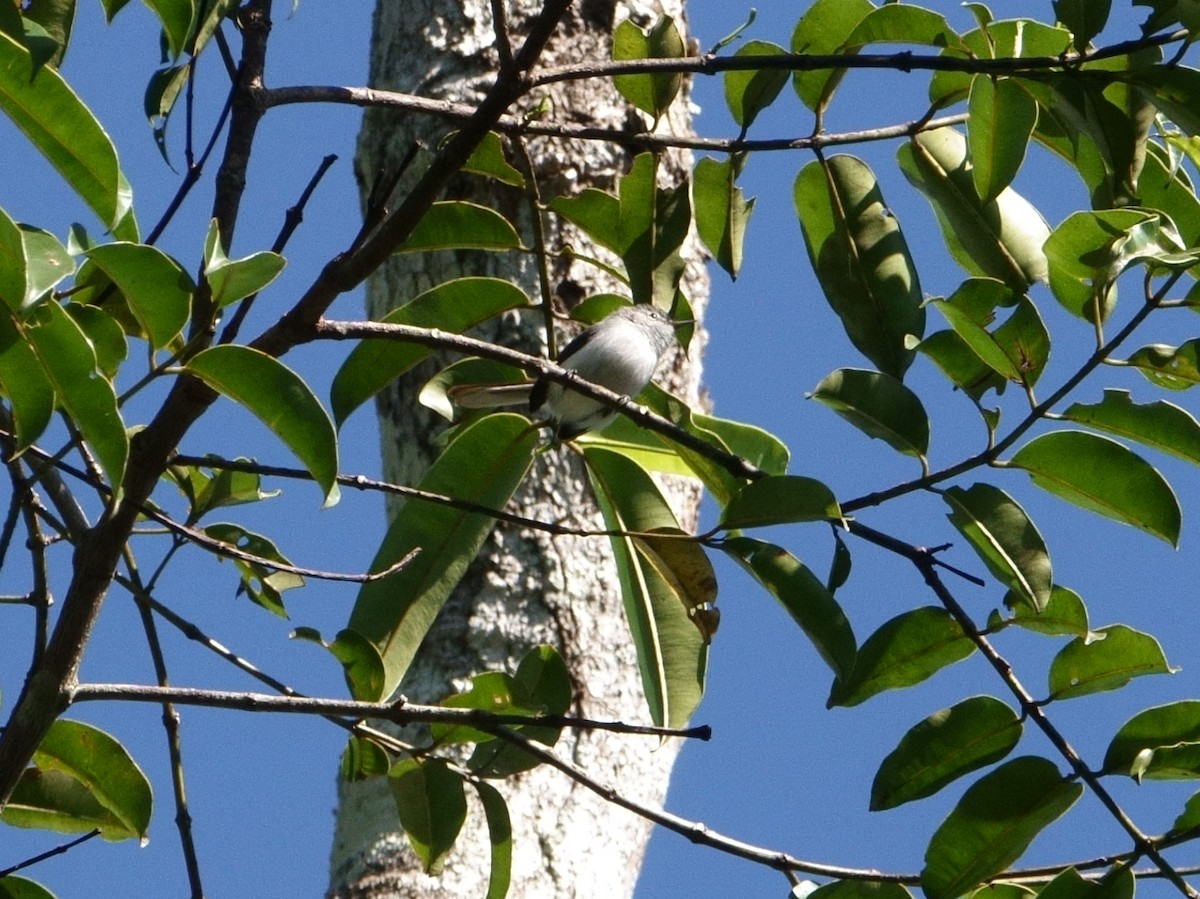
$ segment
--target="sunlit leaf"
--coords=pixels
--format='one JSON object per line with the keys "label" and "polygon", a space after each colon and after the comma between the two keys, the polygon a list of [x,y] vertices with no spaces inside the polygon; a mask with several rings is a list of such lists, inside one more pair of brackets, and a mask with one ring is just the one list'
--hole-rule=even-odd
{"label": "sunlit leaf", "polygon": [[[793,54],[826,55],[838,52],[860,21],[876,7],[868,0],[816,0],[806,10],[794,29],[791,42],[791,50]],[[826,105],[844,74],[844,70],[817,69],[812,71],[796,71],[793,76],[793,85],[802,102],[814,111]]]}
{"label": "sunlit leaf", "polygon": [[854,665],[856,650],[856,641],[850,622],[828,588],[799,560],[782,548],[763,541],[739,536],[723,540],[719,547],[732,557],[773,595],[804,632],[837,678],[847,678]]}
{"label": "sunlit leaf", "polygon": [[186,370],[218,392],[245,407],[282,440],[310,472],[324,493],[326,506],[336,503],[339,495],[336,479],[338,472],[338,450],[336,433],[327,413],[305,382],[276,358],[248,347],[230,344],[211,347],[199,353],[187,363]]}
{"label": "sunlit leaf", "polygon": [[968,143],[976,194],[984,205],[993,202],[1011,182],[1022,164],[1037,117],[1037,103],[1015,80],[1004,78],[996,79],[986,74],[977,74],[972,82],[969,104]]}
{"label": "sunlit leaf", "polygon": [[[1108,746],[1102,769],[1104,773],[1142,776],[1152,778],[1200,777],[1200,700],[1184,700],[1147,709],[1135,715],[1120,728]],[[1173,750],[1189,752],[1192,756],[1193,766],[1189,774],[1175,765],[1161,767],[1153,762],[1160,754],[1169,761]]]}
{"label": "sunlit leaf", "polygon": [[808,254],[826,298],[855,347],[883,371],[900,380],[915,355],[909,345],[910,334],[918,339],[924,334],[925,312],[917,271],[896,218],[889,214],[876,178],[867,165],[853,156],[840,155],[807,165],[795,179],[794,198]]}
{"label": "sunlit leaf", "polygon": [[500,136],[494,132],[488,132],[475,148],[468,160],[463,166],[463,170],[488,177],[505,184],[516,187],[524,187],[525,180],[521,173],[507,161]]}
{"label": "sunlit leaf", "polygon": [[511,880],[513,845],[512,827],[507,805],[499,791],[486,782],[476,780],[473,785],[480,799],[488,829],[490,852],[490,868],[488,888],[484,899],[503,899],[507,896]]}
{"label": "sunlit leaf", "polygon": [[[630,19],[622,20],[613,31],[613,60],[662,59],[683,58],[686,54],[686,46],[673,18],[662,15],[648,31],[643,31]],[[683,80],[683,73],[657,73],[653,74],[620,75],[613,78],[614,86],[633,105],[657,119],[663,114],[677,95]]]}
{"label": "sunlit leaf", "polygon": [[119,242],[92,247],[85,254],[118,288],[154,348],[166,347],[180,332],[187,321],[195,287],[191,279],[179,264],[157,248],[140,244]]}
{"label": "sunlit leaf", "polygon": [[1065,779],[1052,762],[1042,758],[1026,756],[1007,762],[972,785],[932,837],[925,855],[925,866],[921,875],[922,888],[929,899],[953,899],[1007,868],[1021,856],[1038,833],[1068,810],[1084,791],[1082,785]]}
{"label": "sunlit leaf", "polygon": [[1136,631],[1124,625],[1115,625],[1101,629],[1085,638],[1078,638],[1067,644],[1055,657],[1049,670],[1049,691],[1051,699],[1067,699],[1099,692],[1118,689],[1137,676],[1173,673],[1158,642],[1153,636]]}
{"label": "sunlit leaf", "polygon": [[515,250],[522,246],[520,239],[511,223],[493,209],[466,201],[440,201],[434,203],[417,224],[410,235],[396,251],[402,253],[465,249],[488,250]]}
{"label": "sunlit leaf", "polygon": [[240,259],[232,260],[227,257],[221,244],[216,220],[212,219],[205,245],[205,275],[211,290],[213,304],[223,306],[257,293],[272,282],[282,271],[287,261],[275,252],[261,251]]}
{"label": "sunlit leaf", "polygon": [[923,458],[929,446],[929,420],[919,398],[899,381],[887,374],[856,369],[840,369],[825,377],[810,394],[812,398],[833,409],[841,416],[870,437],[881,439],[899,452]]}
{"label": "sunlit leaf", "polygon": [[[384,661],[386,678],[382,696],[392,695],[433,622],[495,523],[493,518],[483,514],[411,500],[403,506],[392,521],[371,566],[371,571],[382,572],[417,549],[418,554],[407,566],[392,575],[362,584],[348,626],[376,644]],[[458,433],[416,485],[428,492],[465,498],[489,508],[503,508],[527,472],[537,443],[537,433],[522,416],[497,413],[477,420]]]}
{"label": "sunlit leaf", "polygon": [[736,184],[737,168],[732,160],[718,161],[706,156],[697,162],[693,177],[693,193],[697,231],[703,243],[724,270],[736,279],[742,263],[745,233],[755,203],[755,199],[745,200],[742,191]]}
{"label": "sunlit leaf", "polygon": [[282,618],[288,618],[282,596],[284,591],[303,586],[303,577],[290,570],[292,564],[271,539],[233,523],[214,523],[203,528],[203,532],[210,538],[230,545],[261,559],[280,564],[284,569],[262,562],[231,556],[230,560],[238,570],[240,579],[239,593],[244,592],[255,603]]}
{"label": "sunlit leaf", "polygon": [[967,489],[951,486],[942,495],[951,509],[948,518],[970,544],[993,575],[1035,610],[1042,610],[1049,600],[1052,584],[1052,568],[1046,545],[1036,526],[1017,502],[1003,491],[989,484],[980,482]]}
{"label": "sunlit leaf", "polygon": [[1103,30],[1107,22],[1111,6],[1111,0],[1055,0],[1053,6],[1056,19],[1072,31],[1074,38],[1073,45],[1077,51],[1082,52],[1087,49],[1089,42]]}
{"label": "sunlit leaf", "polygon": [[1200,424],[1190,413],[1178,406],[1163,400],[1147,404],[1137,404],[1133,402],[1129,391],[1106,387],[1102,402],[1092,405],[1075,403],[1062,414],[1066,419],[1130,439],[1196,464],[1200,465]]}
{"label": "sunlit leaf", "polygon": [[1006,704],[991,696],[975,696],[933,714],[907,731],[897,747],[882,762],[872,784],[870,809],[874,811],[897,807],[902,804],[932,795],[954,780],[1004,757],[1015,747],[1021,736],[1023,727],[1020,719]]}
{"label": "sunlit leaf", "polygon": [[936,607],[921,607],[901,614],[888,621],[867,638],[858,651],[854,667],[850,675],[835,682],[827,703],[828,707],[856,705],[885,690],[904,688],[925,680],[943,668],[962,660],[974,652],[974,645],[956,621],[943,609]]}
{"label": "sunlit leaf", "polygon": [[1146,379],[1160,387],[1173,390],[1185,390],[1200,383],[1200,338],[1195,338],[1175,347],[1162,344],[1153,344],[1140,348],[1129,357],[1128,364],[1136,368]]}
{"label": "sunlit leaf", "polygon": [[1027,471],[1038,486],[1079,506],[1141,529],[1173,545],[1177,545],[1181,526],[1181,511],[1174,492],[1158,471],[1122,445],[1105,437],[1078,431],[1056,431],[1039,436],[1017,451],[1010,464]]}
{"label": "sunlit leaf", "polygon": [[[742,129],[743,133],[751,126],[759,113],[773,102],[789,79],[789,72],[783,68],[753,70],[729,71],[724,74],[724,92],[726,103],[734,120]],[[752,40],[747,42],[733,55],[737,57],[756,56],[780,56],[787,52],[781,47],[768,41]]]}
{"label": "sunlit leaf", "polygon": [[721,518],[721,527],[728,530],[796,522],[838,519],[842,516],[832,491],[822,483],[814,479],[801,476],[786,475],[763,478],[749,483],[726,505]]}
{"label": "sunlit leaf", "polygon": [[1086,637],[1091,633],[1086,607],[1078,593],[1055,584],[1051,590],[1048,601],[1041,610],[1034,609],[1011,591],[1005,598],[1005,605],[1013,611],[1012,623],[1028,630],[1049,635],[1065,635]]}
{"label": "sunlit leaf", "polygon": [[18,450],[28,447],[44,432],[52,417],[55,400],[54,385],[46,371],[41,366],[31,344],[16,327],[11,316],[6,313],[0,315],[0,390],[9,400]]}

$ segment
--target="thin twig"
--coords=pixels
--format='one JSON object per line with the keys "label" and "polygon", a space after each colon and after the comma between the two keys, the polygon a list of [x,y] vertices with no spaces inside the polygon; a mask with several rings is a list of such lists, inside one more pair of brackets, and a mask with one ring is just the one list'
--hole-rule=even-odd
{"label": "thin twig", "polygon": [[0,879],[53,857],[63,854],[77,846],[92,839],[101,834],[100,828],[96,828],[78,837],[12,866],[0,870]]}

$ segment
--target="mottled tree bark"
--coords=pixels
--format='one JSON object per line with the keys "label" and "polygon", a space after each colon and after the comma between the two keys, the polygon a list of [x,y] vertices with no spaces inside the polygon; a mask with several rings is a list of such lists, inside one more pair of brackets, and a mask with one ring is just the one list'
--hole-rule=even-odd
{"label": "mottled tree bark", "polygon": [[[540,643],[552,643],[568,662],[576,689],[576,713],[594,718],[645,721],[648,717],[607,539],[551,538],[543,533],[498,526],[429,635],[400,690],[415,701],[436,701],[464,687],[467,677],[482,670],[512,670],[525,651]],[[554,771],[540,770],[496,784],[509,801],[515,845],[511,897],[621,897],[632,893],[650,826]],[[389,787],[379,779],[342,786],[333,851],[330,895],[340,897],[483,896],[490,868],[486,824],[475,806],[441,876],[424,876],[401,831]],[[375,14],[371,72],[373,86],[465,102],[477,101],[493,78],[498,58],[488,0],[379,0]],[[373,319],[441,281],[464,275],[492,275],[516,282],[536,301],[540,294],[536,265],[527,255],[444,252],[435,256],[397,256],[368,282],[368,306]],[[647,738],[565,732],[557,751],[596,778],[641,801],[661,802],[677,747]],[[385,474],[398,483],[416,483],[432,457],[431,440],[443,424],[417,402],[417,393],[436,364],[407,376],[379,399]],[[576,454],[563,446],[538,455],[534,470],[516,498],[522,515],[593,528],[599,519]],[[611,0],[581,0],[564,21],[542,61],[547,65],[608,58],[614,23],[627,16],[646,26],[663,11],[680,19],[682,0],[614,4]],[[589,187],[610,188],[631,157],[617,146],[532,138],[527,145],[545,197]],[[431,152],[449,126],[428,117],[374,109],[365,116],[357,164],[364,192],[418,140]],[[540,98],[548,101],[547,119],[640,129],[646,126],[605,80],[557,85]],[[550,264],[551,282],[566,301],[619,287],[590,266],[574,261]],[[480,195],[480,179],[461,179],[457,192],[505,211],[531,244],[529,201],[510,189]],[[540,313],[525,312],[481,331],[482,336],[536,351],[545,344]],[[667,385],[693,402],[697,397],[699,336],[688,359],[676,353]],[[696,244],[689,240],[684,290],[700,312],[707,296],[707,280]],[[694,523],[699,490],[683,482],[667,486],[683,525]],[[506,2],[514,45],[519,46],[522,23],[541,6],[534,0]],[[578,233],[549,229],[546,240],[551,249],[569,243],[583,254],[605,255]],[[690,108],[684,95],[659,129],[690,130]],[[662,166],[663,178],[678,183],[691,160],[674,154]]]}

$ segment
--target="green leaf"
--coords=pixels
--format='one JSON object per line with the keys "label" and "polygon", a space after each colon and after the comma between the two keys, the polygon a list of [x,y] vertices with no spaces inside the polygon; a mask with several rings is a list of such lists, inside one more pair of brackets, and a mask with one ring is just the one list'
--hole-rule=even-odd
{"label": "green leaf", "polygon": [[310,472],[324,493],[326,506],[336,504],[339,494],[336,479],[338,472],[338,451],[336,431],[320,402],[301,378],[277,359],[257,350],[237,345],[221,345],[204,350],[189,361],[186,371],[204,381],[208,386],[246,408],[283,441]]}
{"label": "green leaf", "polygon": [[745,233],[756,200],[745,200],[742,191],[736,184],[738,168],[732,159],[720,162],[705,156],[695,166],[692,185],[697,232],[705,246],[731,278],[736,279],[742,263]]}
{"label": "green leaf", "polygon": [[92,247],[84,253],[113,283],[124,297],[147,338],[155,348],[165,347],[178,336],[187,321],[195,286],[180,265],[155,247],[139,244],[120,242]]}
{"label": "green leaf", "polygon": [[124,331],[116,319],[99,307],[74,303],[70,303],[65,308],[67,313],[79,326],[91,343],[96,354],[99,370],[111,380],[115,378],[128,354],[128,345]]}
{"label": "green leaf", "polygon": [[95,453],[113,489],[117,490],[121,484],[129,449],[128,437],[117,407],[117,398],[111,383],[99,373],[95,352],[83,331],[57,303],[49,302],[36,306],[27,320],[19,326],[54,389],[57,399]]}
{"label": "green leaf", "polygon": [[827,702],[827,707],[856,705],[885,690],[909,687],[930,677],[938,671],[967,657],[974,651],[974,645],[954,619],[943,609],[936,607],[921,607],[902,614],[886,622],[865,641],[858,651],[854,667],[849,677],[837,679]]}
{"label": "green leaf", "polygon": [[[694,599],[679,592],[678,586],[661,575],[656,565],[646,559],[632,536],[610,536],[610,541],[617,564],[617,572],[652,721],[659,726],[683,727],[703,695],[708,653],[705,637],[687,611]],[[668,530],[678,532],[679,526],[664,497],[648,474],[623,455],[595,447],[587,447],[584,452],[590,480],[607,528],[624,531],[649,532]]]}
{"label": "green leaf", "polygon": [[318,644],[328,650],[342,665],[346,682],[353,700],[363,702],[381,702],[386,698],[382,691],[384,684],[384,670],[383,661],[374,645],[363,636],[350,629],[341,629],[332,642],[327,643],[315,629],[299,627],[290,635],[294,639],[301,639]]}
{"label": "green leaf", "polygon": [[1073,45],[1077,51],[1082,52],[1088,47],[1089,42],[1103,30],[1107,22],[1111,7],[1111,0],[1054,0],[1053,6],[1056,19],[1073,32]]}
{"label": "green leaf", "polygon": [[261,477],[258,473],[223,468],[202,470],[192,466],[169,466],[164,476],[174,482],[188,499],[190,508],[186,523],[192,525],[206,514],[219,508],[258,502],[279,496],[282,490],[268,491],[261,489]]}
{"label": "green leaf", "polygon": [[422,761],[407,759],[396,763],[389,773],[389,781],[397,807],[401,824],[426,874],[437,875],[443,870],[446,857],[452,849],[465,820],[467,811],[463,778],[452,770],[444,759],[429,758]]}
{"label": "green leaf", "polygon": [[897,4],[881,5],[863,18],[844,42],[845,49],[856,49],[865,45],[879,43],[904,43],[965,50],[965,45],[943,16],[930,10],[910,5]]}
{"label": "green leaf", "polygon": [[1134,677],[1155,674],[1169,674],[1177,671],[1168,665],[1161,646],[1153,636],[1136,631],[1124,625],[1114,625],[1070,642],[1055,656],[1049,671],[1049,698],[1057,701],[1121,688]]}
{"label": "green leaf", "polygon": [[0,899],[56,899],[54,894],[36,882],[14,875],[0,877]]}
{"label": "green leaf", "polygon": [[633,537],[633,543],[642,560],[653,568],[658,577],[680,601],[707,644],[711,642],[719,623],[719,611],[714,608],[719,588],[714,571],[702,547],[687,533],[677,528],[659,528],[651,532],[644,533]]}
{"label": "green leaf", "polygon": [[502,251],[520,249],[522,244],[512,224],[499,213],[490,208],[466,201],[440,201],[434,203],[417,224],[410,235],[396,251],[401,253],[467,249]]}
{"label": "green leaf", "polygon": [[34,767],[25,771],[12,801],[0,816],[5,822],[22,826],[41,827],[64,833],[85,832],[98,827],[106,840],[146,839],[152,811],[152,792],[148,780],[124,748],[110,735],[87,724],[60,718],[54,722],[33,757]]}
{"label": "green leaf", "polygon": [[991,696],[975,696],[935,713],[911,728],[882,763],[872,783],[870,809],[874,811],[887,809],[934,794],[956,779],[1005,757],[1017,745],[1023,730],[1021,720],[1006,704]]}
{"label": "green leaf", "polygon": [[1200,776],[1200,757],[1190,773],[1186,774],[1177,768],[1164,768],[1152,761],[1161,755],[1168,759],[1173,749],[1186,749],[1192,751],[1200,745],[1200,700],[1185,700],[1147,709],[1137,714],[1121,727],[1108,746],[1102,769],[1103,773],[1163,778],[1194,777]]}
{"label": "green leaf", "polygon": [[500,136],[494,132],[488,132],[476,147],[463,167],[463,171],[481,175],[514,187],[525,187],[525,179],[518,170],[508,163]]}
{"label": "green leaf", "polygon": [[272,282],[282,271],[286,264],[285,259],[275,252],[261,251],[237,260],[228,259],[220,242],[216,219],[212,219],[205,244],[205,276],[211,289],[213,301],[219,308],[252,295],[256,294]]}
{"label": "green leaf", "polygon": [[985,204],[993,202],[1012,181],[1024,160],[1027,146],[1037,120],[1037,103],[1015,80],[1006,78],[994,79],[985,73],[973,77],[969,102],[968,145],[976,196]]}
{"label": "green leaf", "polygon": [[[648,31],[643,31],[629,19],[622,21],[613,31],[613,59],[619,61],[627,60],[684,58],[688,53],[682,37],[671,16],[661,16]],[[683,81],[682,73],[658,73],[640,75],[618,75],[613,78],[614,86],[633,105],[657,119],[661,117],[678,93]]]}
{"label": "green leaf", "polygon": [[[724,97],[732,117],[745,134],[761,111],[772,104],[788,80],[788,70],[781,68],[737,71],[724,72]],[[774,43],[758,40],[747,41],[733,56],[738,57],[772,57],[785,55],[787,51]]]}
{"label": "green leaf", "polygon": [[961,133],[947,127],[921,133],[900,148],[898,160],[905,177],[926,196],[934,210],[950,253],[957,262],[972,275],[996,278],[1022,294],[1032,282],[1046,281],[1048,277],[1046,256],[1041,247],[1050,233],[1045,220],[1029,202],[1010,188],[1005,188],[993,202],[983,203],[976,193],[966,140]]}
{"label": "green leaf", "polygon": [[1097,881],[1085,879],[1072,867],[1065,868],[1037,893],[1038,899],[1133,899],[1134,891],[1134,884],[1131,871],[1126,866],[1116,866]]}
{"label": "green leaf", "polygon": [[1200,793],[1196,793],[1188,799],[1184,810],[1176,819],[1169,833],[1174,834],[1193,831],[1200,826]]}
{"label": "green leaf", "polygon": [[115,229],[125,221],[119,237],[134,237],[137,232],[131,214],[131,190],[120,168],[115,148],[97,120],[55,69],[45,67],[32,79],[32,61],[28,51],[7,35],[0,34],[0,107],[103,223],[106,228]]}
{"label": "green leaf", "polygon": [[[28,33],[31,24],[39,26],[45,35],[45,40],[53,45],[53,52],[46,61],[56,69],[60,69],[69,43],[76,10],[76,0],[39,0],[39,2],[26,5],[21,14],[24,20],[24,28]],[[40,70],[41,59],[35,57],[35,67]],[[30,36],[27,32],[26,41],[31,45]],[[16,32],[10,32],[16,38]]]}
{"label": "green leaf", "polygon": [[1106,387],[1102,402],[1092,405],[1075,403],[1063,413],[1063,418],[1130,439],[1193,463],[1200,465],[1200,423],[1187,411],[1171,403],[1161,400],[1148,404],[1134,404],[1129,391]]}
{"label": "green leaf", "polygon": [[[406,567],[392,575],[362,584],[348,626],[372,641],[380,650],[386,673],[383,696],[393,694],[435,618],[484,542],[495,521],[487,515],[411,500],[403,506],[392,521],[370,568],[374,572],[384,571],[416,549],[420,552]],[[503,508],[530,468],[538,436],[522,416],[500,413],[481,418],[458,433],[422,478],[419,488],[432,493],[462,497],[491,508]]]}
{"label": "green leaf", "polygon": [[[292,571],[284,570],[262,563],[230,556],[230,560],[238,570],[240,579],[238,593],[245,592],[253,602],[282,618],[288,618],[282,597],[284,591],[303,586],[303,578]],[[260,558],[292,567],[289,559],[282,553],[271,539],[232,523],[214,523],[203,528],[203,532],[212,539],[229,544]]]}
{"label": "green leaf", "polygon": [[[968,55],[983,59],[1006,58],[1060,57],[1070,49],[1071,35],[1066,29],[1027,18],[1013,18],[994,21],[990,11],[983,3],[966,3],[981,26],[961,36]],[[935,72],[930,84],[929,93],[931,104],[937,109],[967,99],[973,76],[970,72],[948,70]],[[950,56],[961,56],[956,52],[950,51],[943,54]]]}
{"label": "green leaf", "polygon": [[163,34],[172,57],[177,57],[185,51],[191,31],[192,21],[195,15],[193,0],[145,0],[146,4],[159,19],[163,27]]}
{"label": "green leaf", "polygon": [[943,497],[951,509],[949,520],[967,540],[994,576],[1034,610],[1043,610],[1049,601],[1052,585],[1052,566],[1045,542],[1034,524],[1019,504],[1003,491],[987,483],[977,483],[966,489],[951,487],[944,491]]}
{"label": "green leaf", "polygon": [[877,882],[861,880],[844,880],[828,883],[806,894],[804,899],[911,899],[911,894],[900,884],[892,882]]}
{"label": "green leaf", "polygon": [[870,437],[883,440],[894,449],[902,453],[924,459],[929,443],[929,420],[919,398],[898,380],[884,373],[853,369],[840,369],[827,376],[817,385],[809,396],[827,406]]}
{"label": "green leaf", "polygon": [[[791,49],[793,54],[826,55],[838,52],[855,28],[875,7],[869,0],[816,0],[805,12],[798,22],[792,36]],[[844,70],[817,69],[812,71],[796,71],[793,76],[793,86],[801,101],[810,109],[816,111],[827,104],[844,74]]]}
{"label": "green leaf", "polygon": [[55,401],[54,386],[47,372],[43,369],[31,344],[18,329],[9,313],[5,312],[0,315],[0,391],[9,398],[18,451],[28,447],[44,432],[52,417]]}
{"label": "green leaf", "polygon": [[473,781],[474,786],[481,802],[488,828],[490,849],[490,870],[488,888],[484,899],[503,899],[507,896],[511,880],[513,844],[512,827],[507,805],[499,791],[486,782]]}
{"label": "green leaf", "polygon": [[0,301],[13,311],[18,311],[23,307],[27,293],[25,244],[20,227],[0,208]]}
{"label": "green leaf", "polygon": [[915,355],[908,345],[910,334],[919,339],[924,334],[925,312],[917,272],[896,218],[890,214],[874,175],[866,164],[852,156],[836,155],[821,163],[809,163],[795,181],[794,198],[808,254],[826,297],[855,347],[885,373],[901,379]]}
{"label": "green leaf", "polygon": [[24,225],[19,226],[26,264],[25,279],[25,295],[21,306],[26,307],[43,298],[59,283],[75,271],[74,261],[64,246],[50,232]]}
{"label": "green leaf", "polygon": [[[528,305],[528,296],[512,283],[490,277],[465,277],[442,283],[422,293],[407,303],[389,312],[382,322],[435,328],[452,333],[460,333],[502,312]],[[335,376],[331,389],[331,406],[339,428],[352,412],[399,376],[429,356],[432,351],[424,346],[388,340],[365,340],[351,352]]]}
{"label": "green leaf", "polygon": [[722,541],[719,546],[767,589],[801,628],[838,679],[845,679],[853,669],[857,644],[850,622],[830,591],[802,562],[782,548],[760,540],[738,536]]}
{"label": "green leaf", "polygon": [[1048,635],[1065,635],[1086,637],[1091,633],[1086,606],[1078,594],[1071,590],[1056,585],[1052,587],[1048,602],[1041,610],[1034,609],[1011,592],[1005,598],[1005,605],[1013,611],[1012,623],[1025,629]]}
{"label": "green leaf", "polygon": [[1200,338],[1194,338],[1177,347],[1160,344],[1149,345],[1136,350],[1128,360],[1128,364],[1136,368],[1146,379],[1160,387],[1173,390],[1185,390],[1200,383]]}
{"label": "green leaf", "polygon": [[929,899],[953,899],[1007,868],[1020,857],[1039,832],[1063,814],[1077,801],[1083,790],[1082,785],[1064,779],[1054,764],[1043,758],[1025,756],[1007,762],[972,785],[933,836],[925,854],[925,866],[921,875],[922,888]]}
{"label": "green leaf", "polygon": [[383,776],[387,774],[391,764],[387,751],[369,738],[350,736],[340,762],[340,773],[342,778],[348,782],[357,782],[372,777]]}
{"label": "green leaf", "polygon": [[720,526],[727,530],[800,522],[842,519],[841,511],[831,490],[822,483],[812,478],[785,475],[766,477],[749,483],[727,504],[722,513]]}
{"label": "green leaf", "polygon": [[[1022,385],[1035,386],[1048,360],[1050,345],[1049,336],[1036,306],[1025,296],[1016,297],[1003,283],[990,279],[971,278],[964,282],[949,300],[934,300],[930,302],[946,319],[961,342],[988,368],[1009,381]],[[1016,308],[1003,323],[989,331],[986,327],[994,321],[996,305],[1011,305],[1015,302]],[[988,377],[975,366],[971,377],[975,380]],[[952,367],[951,376],[960,369]],[[988,387],[995,383],[989,379]]]}
{"label": "green leaf", "polygon": [[1017,452],[1009,464],[1027,471],[1038,486],[1083,508],[1136,527],[1177,546],[1181,525],[1181,510],[1171,487],[1155,469],[1121,444],[1106,438],[1080,431],[1056,431],[1036,437]]}
{"label": "green leaf", "polygon": [[1116,306],[1116,279],[1129,265],[1141,259],[1156,246],[1161,253],[1178,251],[1174,238],[1164,233],[1161,216],[1138,209],[1077,211],[1059,225],[1045,242],[1045,252],[1049,262],[1049,283],[1056,298],[1069,312],[1090,323],[1105,321]]}

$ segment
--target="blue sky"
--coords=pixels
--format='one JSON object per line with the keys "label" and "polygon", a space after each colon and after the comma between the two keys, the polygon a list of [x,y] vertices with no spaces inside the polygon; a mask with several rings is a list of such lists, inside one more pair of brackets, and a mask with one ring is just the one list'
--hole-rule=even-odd
{"label": "blue sky", "polygon": [[[871,777],[904,731],[927,714],[975,693],[1003,694],[981,660],[971,658],[914,690],[882,695],[857,708],[825,711],[829,672],[791,620],[738,570],[720,565],[722,628],[712,650],[708,693],[694,720],[714,726],[714,740],[684,747],[668,798],[669,810],[741,839],[824,863],[919,871],[925,842],[963,787],[881,815],[866,812]],[[860,434],[803,395],[835,367],[866,365],[844,338],[811,275],[791,199],[791,183],[809,154],[754,156],[741,183],[758,201],[738,282],[714,270],[706,378],[718,414],[767,427],[792,447],[792,472],[822,479],[840,496],[852,496],[919,474],[915,464]],[[188,709],[184,718],[184,750],[201,862],[209,895],[320,896],[325,883],[340,732],[317,721]],[[1083,594],[1096,625],[1124,622],[1156,634],[1179,673],[1054,707],[1055,719],[1082,753],[1097,764],[1110,733],[1139,708],[1197,693],[1194,654],[1197,536],[1188,520],[1178,553],[1132,530],[1078,511],[1035,491],[1023,474],[994,479],[1017,497],[1046,533],[1059,582]],[[350,107],[286,107],[267,117],[233,256],[268,246],[284,216],[324,154],[340,154],[288,250],[289,268],[277,286],[260,300],[252,322],[267,324],[353,234],[358,209],[351,164],[360,113]],[[114,136],[146,227],[168,200],[180,176],[163,165],[141,115],[141,89],[158,60],[154,22],[134,3],[106,30],[96,3],[84,2],[65,73]],[[235,573],[195,552],[162,585],[178,608],[223,642],[305,691],[327,692],[339,674],[317,649],[284,639],[294,624],[336,632],[354,595],[345,587],[317,584],[288,598],[293,622],[281,622],[234,597]],[[155,783],[158,810],[149,846],[88,844],[28,872],[60,895],[183,895],[186,888],[172,821],[163,739],[156,709],[90,705],[77,713],[125,741]],[[271,43],[270,84],[364,84],[370,3],[308,0],[290,18],[281,4]],[[303,564],[345,571],[365,570],[375,547],[361,536],[382,523],[381,502],[345,491],[342,505],[319,514],[316,488],[284,484],[286,495],[260,510],[236,510],[239,522],[278,536],[285,552]],[[783,876],[660,832],[651,841],[638,898],[786,895]],[[854,576],[840,595],[861,640],[882,622],[910,606],[933,603],[914,571],[878,550],[852,541]],[[852,149],[874,167],[916,257],[926,295],[950,293],[964,276],[947,258],[928,207],[894,170],[895,143]],[[46,165],[27,152],[7,123],[0,123],[0,140],[11,176],[0,181],[0,204],[12,217],[56,230],[85,215]],[[831,130],[890,124],[922,115],[925,75],[850,75],[826,125]],[[918,361],[910,377],[933,417],[933,465],[943,465],[978,449],[984,435],[964,397],[951,392],[928,362]],[[85,680],[146,682],[152,675],[148,659],[126,650],[139,626],[127,597],[112,594],[83,667]],[[1088,798],[1033,845],[1029,862],[1052,862],[1128,848],[1116,825]],[[265,461],[290,462],[249,417],[225,408],[208,416],[183,450],[257,455]],[[1035,149],[1017,185],[1054,224],[1087,201],[1081,184],[1061,165]],[[864,522],[919,543],[953,541],[941,501],[930,495],[864,514]],[[1147,831],[1168,828],[1191,789],[1120,784],[1114,790]],[[168,631],[174,682],[244,690],[247,681]],[[1057,384],[1088,345],[1090,332],[1061,313],[1045,288],[1034,293],[1057,339],[1045,383]],[[1002,644],[1035,695],[1045,693],[1045,667],[1059,642],[1007,633]],[[364,409],[342,431],[343,471],[376,474],[379,462],[373,417]],[[211,195],[201,187],[163,243],[179,259],[196,260]],[[702,48],[710,46],[745,18],[737,3],[692,0],[689,20]],[[811,130],[811,119],[788,90],[755,127],[754,136],[799,136]],[[801,4],[764,0],[748,36],[787,45]],[[827,529],[813,526],[769,534],[823,574],[831,552]],[[717,79],[701,79],[696,88],[702,134],[732,136]],[[51,834],[5,830],[0,867],[56,844]],[[325,392],[331,369],[320,347],[305,347],[287,359]],[[1083,385],[1081,400],[1097,401],[1102,385],[1127,386],[1142,401],[1158,398],[1141,379],[1102,373]],[[959,597],[981,620],[1001,599],[1002,589],[955,583]],[[204,61],[199,121],[209,122],[221,98],[215,57]],[[1196,471],[1163,465],[1186,508],[1198,498]],[[24,659],[0,659],[5,710],[19,689]],[[997,14],[1049,16],[1051,3],[997,0]],[[0,629],[25,635],[26,613],[0,606]],[[335,317],[359,317],[363,298],[358,291],[337,301]],[[931,3],[964,30],[971,16],[956,3]],[[1152,338],[1179,343],[1179,320],[1166,319]],[[172,160],[180,168],[182,120],[171,123]],[[1049,744],[1030,732],[1020,751],[1049,755]],[[978,560],[958,546],[954,562],[982,575]],[[10,571],[2,573],[0,593],[24,590]],[[1133,36],[1134,26],[1113,26],[1113,37]],[[1170,397],[1197,413],[1194,396]],[[1150,884],[1141,895],[1167,895],[1164,887]],[[1016,416],[1019,396],[1004,399]],[[280,535],[277,521],[297,523]]]}

